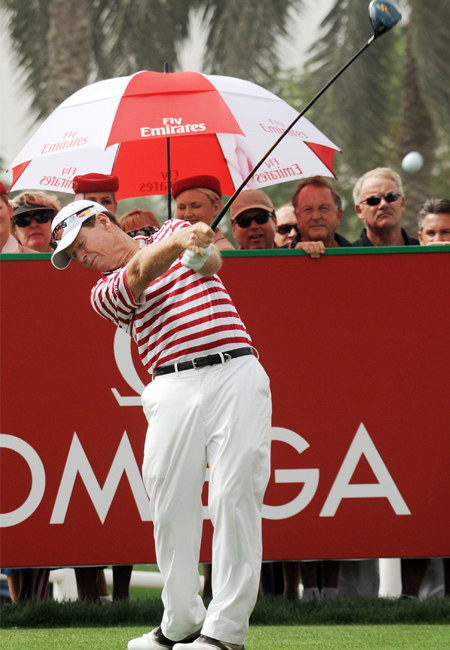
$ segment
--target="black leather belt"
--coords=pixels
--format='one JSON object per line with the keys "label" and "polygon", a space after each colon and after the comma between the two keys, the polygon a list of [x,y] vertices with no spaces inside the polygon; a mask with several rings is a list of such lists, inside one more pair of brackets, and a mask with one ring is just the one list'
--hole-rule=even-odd
{"label": "black leather belt", "polygon": [[233,358],[249,355],[255,355],[252,347],[243,347],[224,352],[198,357],[191,360],[175,364],[158,367],[153,373],[155,376],[173,373],[179,371],[202,368],[207,366],[225,363]]}

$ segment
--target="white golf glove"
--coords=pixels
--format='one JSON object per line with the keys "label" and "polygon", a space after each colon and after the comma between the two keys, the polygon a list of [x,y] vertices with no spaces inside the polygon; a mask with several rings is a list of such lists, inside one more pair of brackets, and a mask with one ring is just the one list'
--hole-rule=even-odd
{"label": "white golf glove", "polygon": [[181,259],[181,264],[187,268],[198,271],[202,268],[209,258],[211,253],[211,244],[206,248],[202,248],[199,250],[203,251],[203,256],[196,255],[191,249],[186,249]]}

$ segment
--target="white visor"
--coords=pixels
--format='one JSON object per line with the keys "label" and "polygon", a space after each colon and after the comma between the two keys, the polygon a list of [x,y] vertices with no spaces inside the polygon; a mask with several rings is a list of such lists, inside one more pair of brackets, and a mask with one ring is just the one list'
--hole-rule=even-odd
{"label": "white visor", "polygon": [[83,200],[72,202],[63,208],[54,218],[52,224],[52,245],[57,245],[51,259],[52,263],[56,268],[61,270],[66,268],[70,264],[71,258],[67,255],[65,251],[75,240],[80,231],[84,221],[97,214],[105,213],[105,207],[93,201]]}

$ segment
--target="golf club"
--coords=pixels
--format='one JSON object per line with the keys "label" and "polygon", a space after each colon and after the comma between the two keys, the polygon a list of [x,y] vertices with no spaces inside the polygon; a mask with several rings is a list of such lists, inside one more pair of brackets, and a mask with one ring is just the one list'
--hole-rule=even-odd
{"label": "golf club", "polygon": [[289,126],[285,130],[263,157],[256,165],[214,219],[211,224],[212,231],[216,228],[227,211],[242,190],[271,153],[295,125],[298,121],[322,95],[343,72],[370,46],[375,39],[392,29],[401,19],[401,15],[393,3],[386,0],[372,0],[369,6],[369,17],[374,33],[367,43],[348,61],[316,95],[306,106]]}

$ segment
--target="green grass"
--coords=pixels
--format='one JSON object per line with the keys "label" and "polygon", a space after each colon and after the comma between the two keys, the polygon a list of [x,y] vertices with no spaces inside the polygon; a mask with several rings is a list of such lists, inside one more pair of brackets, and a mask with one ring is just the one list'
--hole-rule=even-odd
{"label": "green grass", "polygon": [[[397,624],[450,624],[450,598],[419,601],[388,599],[342,599],[305,603],[298,601],[288,601],[281,597],[266,597],[258,599],[250,620],[251,626],[262,625],[374,625]],[[0,608],[1,619],[0,624],[3,629],[26,628],[111,627],[135,625],[150,628],[159,624],[164,610],[160,599],[148,599],[128,602],[120,602],[103,605],[77,601],[62,602],[54,601],[30,601],[16,605],[2,604]]]}
{"label": "green grass", "polygon": [[[339,626],[251,626],[246,643],[246,650],[316,650],[447,650],[450,646],[450,628],[446,625],[418,625]],[[129,640],[148,631],[148,627],[122,627],[118,628],[74,628],[28,630],[16,629],[2,630],[0,634],[0,644],[3,650],[125,650]]]}

